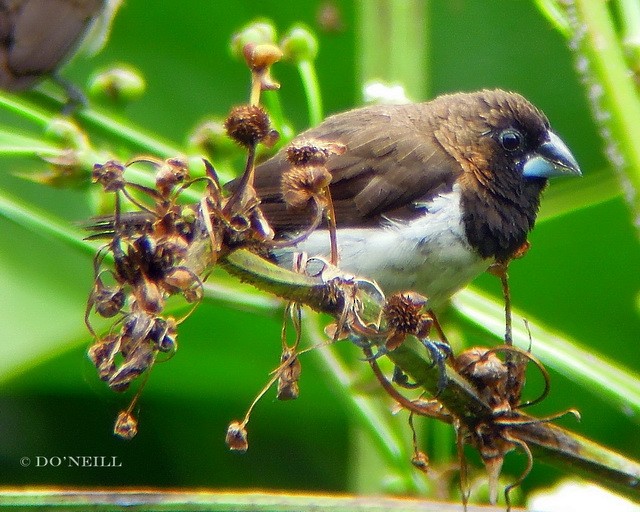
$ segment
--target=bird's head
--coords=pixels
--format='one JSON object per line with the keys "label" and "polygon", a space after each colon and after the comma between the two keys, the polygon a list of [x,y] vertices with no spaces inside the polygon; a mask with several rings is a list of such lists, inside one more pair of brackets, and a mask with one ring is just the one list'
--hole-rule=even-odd
{"label": "bird's head", "polygon": [[439,119],[448,121],[435,131],[437,139],[460,164],[466,173],[463,179],[471,188],[485,188],[492,193],[507,200],[518,202],[518,197],[527,191],[539,193],[545,186],[548,178],[559,176],[580,176],[581,172],[578,163],[566,145],[550,128],[549,122],[545,115],[520,94],[499,90],[485,90],[474,93],[443,96],[437,107]]}
{"label": "bird's head", "polygon": [[552,131],[545,115],[521,95],[500,90],[485,90],[474,93],[445,96],[434,102],[439,122],[434,131],[436,139],[464,170],[459,180],[462,188],[465,207],[465,222],[470,226],[468,233],[473,245],[478,247],[483,256],[495,255],[501,259],[508,257],[519,244],[523,243],[534,224],[540,201],[540,196],[547,183],[548,178],[565,175],[578,177],[581,173],[578,163],[564,142]]}

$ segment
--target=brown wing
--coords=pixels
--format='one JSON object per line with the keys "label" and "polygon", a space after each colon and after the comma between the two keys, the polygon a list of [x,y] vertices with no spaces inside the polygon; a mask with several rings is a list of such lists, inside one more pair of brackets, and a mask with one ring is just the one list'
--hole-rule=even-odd
{"label": "brown wing", "polygon": [[[425,200],[451,188],[455,179],[462,172],[459,165],[439,144],[433,135],[433,128],[438,120],[433,116],[429,103],[408,105],[382,105],[353,110],[330,117],[320,125],[301,134],[295,139],[316,139],[341,143],[347,147],[344,154],[330,157],[326,165],[332,176],[330,188],[339,227],[378,223],[381,215],[400,216],[410,215],[413,201]],[[280,183],[281,175],[291,166],[282,151],[256,169],[255,187],[262,202],[262,210],[276,231],[301,229],[308,224],[309,212],[288,209],[282,201]]]}

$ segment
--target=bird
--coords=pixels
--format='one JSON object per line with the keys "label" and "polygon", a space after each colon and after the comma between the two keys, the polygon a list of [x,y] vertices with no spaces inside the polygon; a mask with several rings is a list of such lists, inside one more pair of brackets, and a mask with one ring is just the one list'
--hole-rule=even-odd
{"label": "bird", "polygon": [[78,1],[60,0],[1,0],[0,5],[0,88],[11,91],[21,91],[27,89],[44,76],[55,72],[60,63],[74,51],[80,38],[103,7],[104,0],[82,0]]}
{"label": "bird", "polygon": [[[374,280],[388,294],[411,290],[426,296],[432,309],[444,305],[451,296],[493,265],[508,262],[526,242],[536,220],[542,194],[550,178],[561,176],[581,176],[581,170],[569,148],[552,130],[545,114],[517,92],[486,90],[446,94],[424,103],[366,106],[334,115],[293,139],[292,144],[314,141],[342,145],[344,150],[328,157],[325,166],[331,177],[328,187],[334,207],[339,267],[343,271]],[[282,177],[293,167],[284,148],[256,168],[253,185],[260,202],[260,208],[275,233],[276,240],[292,240],[308,226],[312,207],[292,208],[283,198]],[[272,256],[280,266],[291,266],[294,252],[303,252],[311,256],[328,256],[330,246],[330,233],[326,222],[293,246],[273,248]]]}

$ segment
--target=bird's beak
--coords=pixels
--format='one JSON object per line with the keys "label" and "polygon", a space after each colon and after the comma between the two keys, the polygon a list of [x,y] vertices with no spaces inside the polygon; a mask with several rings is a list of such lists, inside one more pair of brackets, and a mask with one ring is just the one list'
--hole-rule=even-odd
{"label": "bird's beak", "polygon": [[564,142],[550,130],[548,140],[541,144],[534,153],[533,151],[524,163],[522,174],[525,177],[549,178],[559,176],[581,176],[582,174],[578,164],[575,158]]}

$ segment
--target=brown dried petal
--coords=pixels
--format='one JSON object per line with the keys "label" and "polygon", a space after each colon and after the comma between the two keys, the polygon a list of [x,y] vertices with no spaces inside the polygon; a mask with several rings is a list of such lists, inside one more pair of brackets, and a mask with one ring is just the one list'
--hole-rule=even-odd
{"label": "brown dried petal", "polygon": [[202,291],[201,282],[193,272],[184,267],[177,267],[168,273],[164,280],[165,289],[171,293],[183,293],[188,302],[196,302],[202,298]]}
{"label": "brown dried petal", "polygon": [[150,367],[153,362],[155,355],[149,343],[141,342],[128,355],[126,362],[119,367],[108,380],[108,384],[110,388],[117,392],[123,392],[129,387],[130,383],[134,380]]}
{"label": "brown dried petal", "polygon": [[132,290],[138,305],[142,310],[151,315],[159,314],[164,308],[164,298],[159,286],[153,282],[145,279],[137,286]]}

